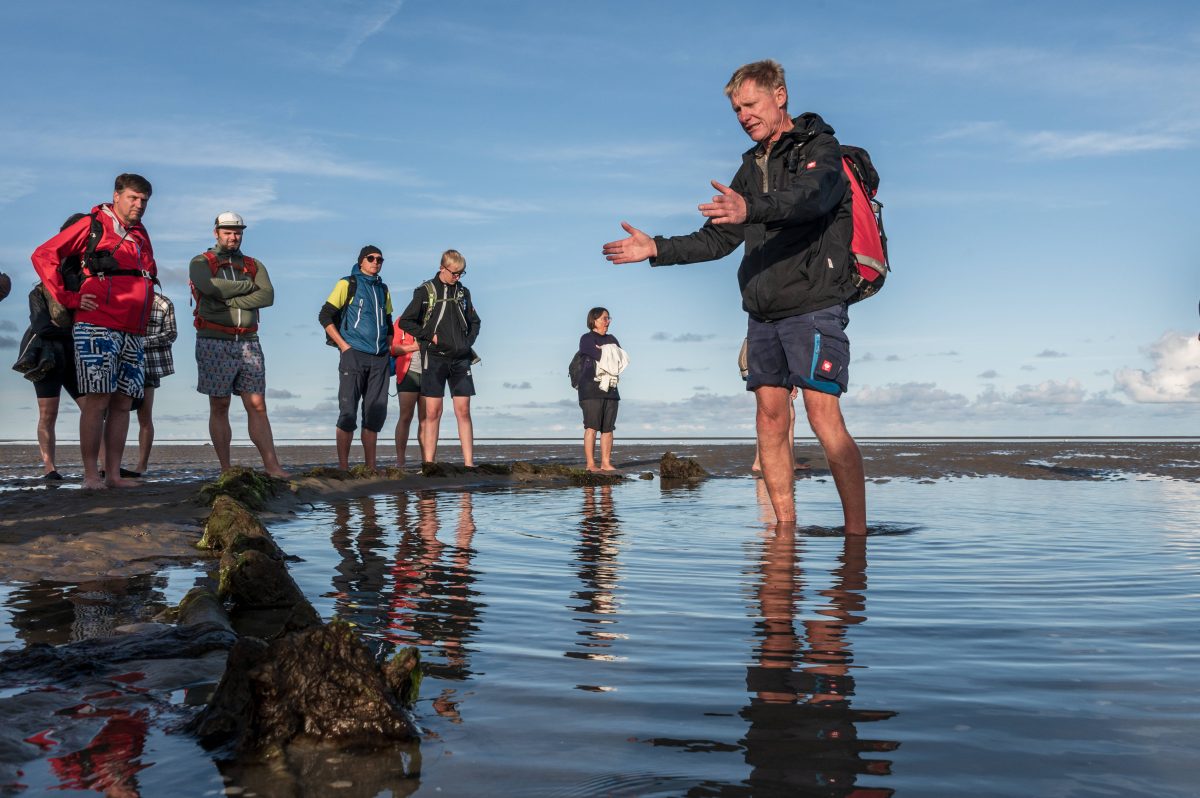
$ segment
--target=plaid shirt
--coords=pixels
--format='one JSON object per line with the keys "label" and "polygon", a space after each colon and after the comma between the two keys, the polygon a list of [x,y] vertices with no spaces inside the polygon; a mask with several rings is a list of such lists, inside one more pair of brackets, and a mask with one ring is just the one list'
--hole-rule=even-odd
{"label": "plaid shirt", "polygon": [[173,303],[161,293],[155,291],[146,333],[144,337],[145,367],[145,376],[160,378],[173,374],[174,370],[171,347],[177,336],[177,328]]}

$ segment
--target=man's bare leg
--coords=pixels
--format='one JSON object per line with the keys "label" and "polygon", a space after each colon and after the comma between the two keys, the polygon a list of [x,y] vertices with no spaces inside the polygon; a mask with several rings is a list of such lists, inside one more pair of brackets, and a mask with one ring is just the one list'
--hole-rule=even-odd
{"label": "man's bare leg", "polygon": [[139,427],[138,439],[139,443],[139,456],[135,470],[140,473],[147,471],[155,434],[153,422],[153,404],[155,389],[147,386],[144,390],[143,404],[137,409],[137,416]]}
{"label": "man's bare leg", "polygon": [[585,428],[584,433],[584,447],[586,462],[585,466],[587,471],[595,471],[599,470],[595,463],[594,454],[597,430]]}
{"label": "man's bare leg", "polygon": [[422,396],[419,400],[425,408],[425,419],[420,423],[419,432],[423,461],[428,462],[435,462],[441,420],[443,409],[443,398]]}
{"label": "man's bare leg", "polygon": [[458,432],[465,466],[474,467],[473,456],[473,424],[470,412],[470,396],[453,396],[452,401],[457,423]]}
{"label": "man's bare leg", "polygon": [[82,487],[86,489],[99,490],[107,487],[105,481],[99,474],[98,460],[100,456],[105,426],[105,416],[113,394],[104,392],[103,394],[87,394],[81,397],[80,434],[80,443],[84,472]]}
{"label": "man's bare leg", "polygon": [[602,432],[600,436],[601,462],[600,471],[617,471],[611,461],[611,457],[614,439],[614,432]]}
{"label": "man's bare leg", "polygon": [[823,448],[842,503],[846,535],[866,535],[866,521],[865,473],[861,455],[856,443],[847,430],[841,411],[838,397],[811,390],[804,390],[803,395],[805,407],[810,425]]}
{"label": "man's bare leg", "polygon": [[132,397],[119,392],[111,395],[107,416],[103,426],[103,435],[105,459],[105,484],[109,487],[135,487],[142,484],[138,481],[123,478],[120,474],[123,452],[125,447],[131,413]]}
{"label": "man's bare leg", "polygon": [[367,469],[372,470],[376,470],[376,457],[378,433],[364,427],[361,432],[361,441],[364,452],[364,462]]}
{"label": "man's bare leg", "polygon": [[229,412],[231,400],[231,396],[209,396],[210,409],[209,426],[210,436],[222,473],[231,467],[231,460],[230,449],[232,434],[229,418]]}
{"label": "man's bare leg", "polygon": [[754,390],[757,405],[756,422],[759,455],[763,478],[778,522],[794,524],[796,519],[793,484],[794,478],[794,460],[788,429],[791,425],[789,407],[791,403],[790,389],[776,386],[762,386]]}
{"label": "man's bare leg", "polygon": [[346,471],[349,467],[349,455],[353,440],[353,430],[344,430],[339,427],[335,427],[336,446],[339,468]]}
{"label": "man's bare leg", "polygon": [[39,450],[45,475],[56,471],[56,425],[60,403],[60,397],[39,398],[38,403],[39,417],[37,431]]}
{"label": "man's bare leg", "polygon": [[285,479],[290,475],[281,467],[273,440],[273,436],[266,407],[264,394],[256,393],[242,394],[242,401],[247,413],[249,437],[259,451],[266,473],[273,477]]}

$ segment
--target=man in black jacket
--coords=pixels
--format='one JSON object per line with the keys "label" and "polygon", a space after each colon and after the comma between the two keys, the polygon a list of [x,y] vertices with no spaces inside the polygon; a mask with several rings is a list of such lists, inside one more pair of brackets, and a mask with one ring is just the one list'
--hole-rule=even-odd
{"label": "man in black jacket", "polygon": [[473,424],[470,413],[470,399],[475,393],[471,369],[475,356],[472,348],[479,333],[480,321],[469,292],[460,280],[467,268],[465,259],[457,250],[448,250],[442,255],[437,275],[416,288],[411,301],[399,319],[399,327],[419,341],[422,361],[420,400],[426,414],[419,427],[419,438],[423,460],[435,462],[445,391],[449,385],[465,466],[473,467]]}
{"label": "man in black jacket", "polygon": [[730,187],[711,181],[719,194],[698,208],[708,220],[700,230],[687,236],[652,237],[622,221],[629,237],[603,245],[605,257],[616,265],[649,259],[654,266],[720,259],[743,243],[745,248],[738,276],[744,309],[748,313],[749,369],[747,388],[756,394],[758,434],[762,472],[778,522],[794,525],[793,454],[789,441],[789,396],[792,386],[801,388],[808,420],[824,450],[841,499],[847,534],[866,534],[865,481],[861,455],[841,416],[839,397],[847,388],[849,358],[847,302],[855,293],[850,277],[851,197],[841,164],[840,147],[831,129],[816,113],[789,117],[783,67],[769,60],[748,64],[736,70],[724,90],[743,129],[757,145],[746,152]]}

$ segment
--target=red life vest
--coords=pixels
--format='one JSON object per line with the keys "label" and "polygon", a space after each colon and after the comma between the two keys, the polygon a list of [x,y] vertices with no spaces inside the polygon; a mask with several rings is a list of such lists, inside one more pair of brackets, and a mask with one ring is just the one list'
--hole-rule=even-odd
{"label": "red life vest", "polygon": [[[191,291],[195,305],[193,310],[194,318],[194,328],[199,329],[213,329],[231,335],[240,336],[255,332],[258,327],[257,323],[248,327],[236,327],[224,325],[207,320],[199,315],[199,302],[200,296],[194,285],[190,283]],[[237,268],[231,259],[221,263],[215,252],[209,250],[202,253],[209,266],[212,278],[216,276],[221,266],[229,266],[232,270]],[[243,255],[243,264],[241,269],[249,278],[253,282],[257,276],[258,264],[252,257]]]}

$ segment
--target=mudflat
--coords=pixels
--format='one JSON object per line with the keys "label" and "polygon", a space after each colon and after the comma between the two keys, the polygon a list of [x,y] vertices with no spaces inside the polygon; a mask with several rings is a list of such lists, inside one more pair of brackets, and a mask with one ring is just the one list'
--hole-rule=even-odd
{"label": "mudflat", "polygon": [[[140,487],[91,492],[79,489],[81,470],[78,447],[60,444],[58,466],[65,479],[60,482],[43,481],[35,445],[0,444],[0,581],[77,580],[144,573],[167,563],[200,558],[195,546],[209,509],[198,497],[200,487],[220,475],[210,446],[160,444]],[[984,441],[860,441],[869,482],[995,477],[1037,480],[1111,480],[1149,477],[1200,482],[1200,443],[1194,440],[1132,440]],[[402,477],[341,480],[297,475],[261,516],[269,526],[271,516],[292,515],[316,500],[418,489],[461,490],[513,482],[517,476],[478,473],[426,478],[411,464]],[[713,477],[748,477],[755,447],[742,443],[623,443],[618,439],[613,462],[629,477],[656,472],[664,451],[696,459]],[[582,449],[577,443],[477,444],[476,459],[478,463],[509,463],[519,460],[582,466]],[[280,446],[282,465],[296,475],[334,462],[333,446]],[[827,464],[816,441],[799,441],[796,447],[797,478],[828,479]],[[252,446],[234,447],[234,464],[252,467],[261,465]],[[455,446],[445,447],[449,462],[454,462]],[[394,466],[394,458],[384,456],[379,466]]]}

